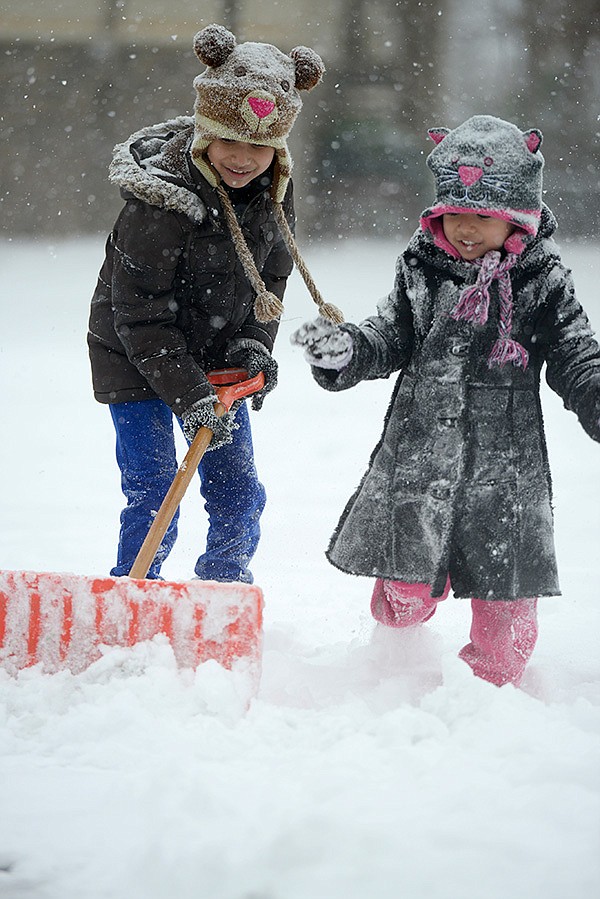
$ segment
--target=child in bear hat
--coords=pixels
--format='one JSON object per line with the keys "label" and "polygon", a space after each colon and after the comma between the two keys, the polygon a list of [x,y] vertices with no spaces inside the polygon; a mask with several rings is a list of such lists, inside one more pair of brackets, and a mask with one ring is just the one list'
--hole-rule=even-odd
{"label": "child in bear hat", "polygon": [[429,132],[436,145],[427,161],[436,179],[436,202],[422,214],[420,226],[398,260],[394,290],[379,304],[377,314],[359,324],[334,325],[322,319],[303,325],[291,339],[303,348],[317,382],[328,391],[344,390],[365,379],[384,378],[400,371],[382,433],[362,482],[343,513],[327,552],[330,563],[349,573],[376,577],[370,609],[377,622],[400,629],[427,621],[448,593],[472,599],[471,641],[459,652],[477,676],[496,684],[519,683],[537,640],[536,598],[560,594],[554,546],[551,486],[539,394],[540,373],[545,364],[545,377],[593,440],[600,441],[600,349],[552,237],[557,222],[542,201],[542,135],[536,128],[526,131],[492,116],[475,116],[453,130],[438,128]]}
{"label": "child in bear hat", "polygon": [[[206,68],[195,80],[195,118],[185,116],[140,130],[115,149],[109,178],[120,187],[125,204],[108,239],[105,258],[92,300],[88,338],[95,398],[109,406],[117,435],[117,457],[127,504],[122,513],[117,563],[111,575],[127,575],[177,469],[172,417],[179,419],[189,442],[202,425],[215,433],[199,470],[210,523],[206,549],[194,566],[200,579],[253,582],[249,565],[257,546],[265,494],[255,468],[247,404],[219,418],[215,413],[216,396],[206,373],[225,367],[245,368],[251,378],[263,371],[266,384],[251,400],[256,411],[277,382],[277,365],[271,354],[293,257],[301,261],[293,236],[294,216],[290,157],[286,140],[302,105],[300,92],[318,85],[324,70],[320,57],[308,47],[296,47],[288,56],[269,43],[238,43],[232,32],[213,24],[195,35],[194,50]],[[177,520],[175,516],[147,576],[155,579],[175,540]],[[326,306],[308,279],[322,314],[335,316],[335,311]]]}

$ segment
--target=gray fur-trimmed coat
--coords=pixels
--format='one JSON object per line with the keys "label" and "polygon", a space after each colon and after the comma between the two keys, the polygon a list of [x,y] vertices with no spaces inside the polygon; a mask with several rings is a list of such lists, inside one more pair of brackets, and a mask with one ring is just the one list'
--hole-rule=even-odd
{"label": "gray fur-trimmed coat", "polygon": [[392,372],[400,371],[387,414],[383,434],[372,455],[367,472],[344,511],[326,554],[334,566],[353,574],[432,584],[432,596],[441,595],[449,573],[454,595],[494,600],[509,600],[560,593],[554,547],[551,482],[539,394],[541,368],[546,364],[546,379],[594,440],[600,441],[600,349],[551,236],[556,226],[551,212],[544,207],[540,231],[511,271],[513,298],[513,336],[530,352],[527,370],[509,364],[489,369],[487,359],[498,330],[498,281],[492,282],[489,318],[485,327],[454,320],[449,316],[466,284],[475,282],[475,266],[451,258],[434,244],[430,234],[417,231],[398,262],[394,290],[378,305],[378,314],[357,325],[341,325],[353,338],[355,354],[340,373],[313,368],[314,379],[327,390],[345,390],[363,380],[388,377]]}
{"label": "gray fur-trimmed coat", "polygon": [[[213,392],[204,374],[209,370],[226,366],[225,353],[231,340],[257,340],[271,352],[279,322],[260,323],[254,316],[254,293],[237,256],[218,195],[192,163],[188,151],[193,134],[193,118],[181,117],[143,129],[116,148],[111,168],[111,180],[118,184],[126,202],[106,245],[106,254],[91,304],[88,337],[94,395],[100,403],[113,403],[161,397],[179,417],[195,402]],[[247,188],[232,193],[232,203],[242,200],[245,208],[236,208],[243,233],[267,288],[282,300],[293,262],[277,227],[269,194],[270,178],[254,180]],[[291,181],[282,205],[291,227],[295,223]]]}

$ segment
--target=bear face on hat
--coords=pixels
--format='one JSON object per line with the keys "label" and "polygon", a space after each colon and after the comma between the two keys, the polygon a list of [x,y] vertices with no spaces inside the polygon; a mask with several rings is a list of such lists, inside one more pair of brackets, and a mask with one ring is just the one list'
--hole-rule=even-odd
{"label": "bear face on hat", "polygon": [[291,159],[287,148],[286,139],[302,106],[300,91],[312,89],[321,79],[325,67],[317,53],[306,47],[296,47],[287,55],[271,44],[248,42],[238,44],[234,35],[223,26],[211,25],[199,32],[194,39],[194,48],[197,56],[208,68],[193,80],[196,92],[195,113],[195,131],[191,151],[193,161],[210,183],[218,184],[218,176],[208,161],[205,150],[212,141],[218,139],[233,140],[273,147],[276,152],[276,175],[273,194],[278,203],[283,197],[291,171]]}

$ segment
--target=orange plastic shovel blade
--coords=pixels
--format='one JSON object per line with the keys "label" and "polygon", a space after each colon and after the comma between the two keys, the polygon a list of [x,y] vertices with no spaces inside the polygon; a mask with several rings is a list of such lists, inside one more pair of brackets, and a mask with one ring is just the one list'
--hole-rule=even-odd
{"label": "orange plastic shovel blade", "polygon": [[75,673],[82,671],[102,655],[101,646],[129,647],[164,633],[171,643],[178,666],[194,668],[211,659],[229,669],[240,658],[259,663],[261,654],[263,594],[255,585],[194,580],[187,582],[176,582],[106,577],[100,578],[61,573],[39,573],[27,571],[0,571],[0,665],[13,673],[32,665],[41,664],[43,670],[50,673],[66,668]]}

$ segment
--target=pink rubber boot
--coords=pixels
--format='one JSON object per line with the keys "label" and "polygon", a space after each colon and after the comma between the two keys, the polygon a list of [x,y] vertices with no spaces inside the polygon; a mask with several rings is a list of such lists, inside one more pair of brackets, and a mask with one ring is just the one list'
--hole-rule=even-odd
{"label": "pink rubber boot", "polygon": [[434,615],[438,602],[448,597],[450,586],[449,580],[442,596],[434,598],[430,596],[431,589],[430,585],[419,583],[408,583],[377,578],[371,601],[371,613],[377,621],[389,627],[404,628],[423,623]]}
{"label": "pink rubber boot", "polygon": [[537,598],[529,598],[512,601],[485,601],[475,598],[471,600],[472,612],[471,641],[459,653],[459,657],[469,664],[476,676],[499,686],[509,683],[516,685],[520,683],[527,663],[534,649],[538,635],[537,622]]}

